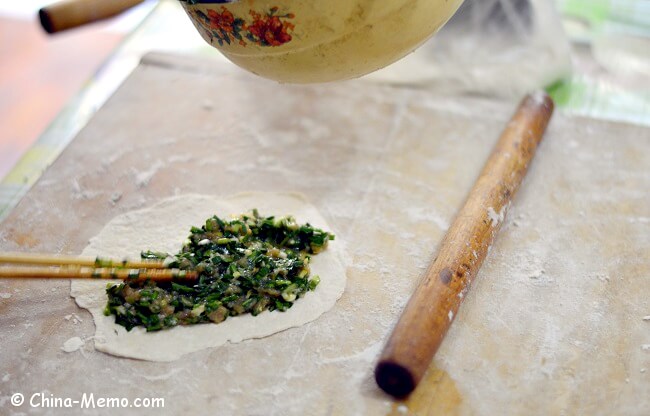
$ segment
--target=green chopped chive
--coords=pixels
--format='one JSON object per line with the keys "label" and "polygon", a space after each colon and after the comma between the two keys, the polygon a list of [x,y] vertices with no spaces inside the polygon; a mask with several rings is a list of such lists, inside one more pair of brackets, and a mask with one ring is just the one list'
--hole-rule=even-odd
{"label": "green chopped chive", "polygon": [[[188,325],[207,322],[219,323],[231,316],[249,313],[255,316],[267,310],[285,311],[307,291],[315,290],[320,281],[318,276],[310,277],[310,255],[315,255],[327,248],[328,241],[334,240],[334,235],[307,224],[298,224],[292,216],[278,216],[262,217],[254,208],[250,213],[242,215],[230,221],[225,221],[216,216],[207,219],[202,227],[192,227],[181,251],[175,255],[153,251],[143,251],[140,256],[145,259],[163,260],[166,267],[181,269],[175,276],[176,281],[167,283],[150,281],[140,282],[135,280],[140,274],[129,273],[129,278],[123,284],[107,286],[108,303],[104,311],[105,315],[114,315],[117,323],[129,330],[137,326],[143,326],[148,331],[155,331],[179,325]],[[199,280],[182,282],[187,270],[198,271]],[[101,264],[99,257],[95,263]]]}
{"label": "green chopped chive", "polygon": [[315,289],[320,282],[320,277],[318,276],[314,276],[313,278],[309,280],[309,290],[315,290]]}

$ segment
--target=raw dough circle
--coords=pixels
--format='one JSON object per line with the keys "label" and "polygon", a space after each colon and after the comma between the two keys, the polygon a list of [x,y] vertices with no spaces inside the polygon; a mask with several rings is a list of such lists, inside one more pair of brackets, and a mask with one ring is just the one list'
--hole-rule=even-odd
{"label": "raw dough circle", "polygon": [[[341,261],[340,242],[332,241],[326,251],[312,257],[312,275],[320,275],[321,282],[314,292],[309,292],[285,312],[265,312],[255,317],[249,314],[229,318],[220,324],[202,324],[190,326],[180,326],[161,331],[148,333],[141,327],[137,327],[128,332],[121,326],[114,323],[114,316],[103,315],[107,299],[105,292],[106,281],[72,281],[71,293],[78,305],[89,310],[93,316],[96,328],[94,340],[96,349],[114,355],[153,361],[173,361],[185,354],[231,342],[235,343],[246,339],[266,337],[289,328],[302,325],[314,320],[333,307],[344,291],[346,280],[345,270]],[[178,252],[192,225],[200,226],[209,217],[216,214],[222,217],[246,212],[257,207],[261,215],[294,215],[298,222],[307,222],[319,228],[332,231],[320,214],[302,195],[294,193],[243,193],[228,197],[185,195],[167,199],[149,208],[125,213],[111,220],[83,251],[81,256],[96,256],[137,259],[141,250],[151,249],[157,251]]]}

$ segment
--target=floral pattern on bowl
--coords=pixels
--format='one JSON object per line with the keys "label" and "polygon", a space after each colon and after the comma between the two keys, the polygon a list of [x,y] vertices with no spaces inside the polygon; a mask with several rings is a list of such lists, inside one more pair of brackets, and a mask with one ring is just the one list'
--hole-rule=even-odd
{"label": "floral pattern on bowl", "polygon": [[199,27],[211,42],[215,41],[221,46],[238,42],[242,47],[250,43],[262,46],[280,46],[292,40],[292,33],[295,25],[289,21],[295,17],[293,13],[279,13],[279,7],[273,7],[263,14],[249,9],[248,20],[241,16],[236,16],[222,5],[220,10],[208,9],[206,11],[189,9]]}

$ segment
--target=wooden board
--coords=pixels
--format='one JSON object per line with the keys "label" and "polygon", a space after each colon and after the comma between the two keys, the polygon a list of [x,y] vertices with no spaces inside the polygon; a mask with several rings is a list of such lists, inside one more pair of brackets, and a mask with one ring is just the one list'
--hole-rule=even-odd
{"label": "wooden board", "polygon": [[[172,363],[153,363],[112,357],[92,349],[93,324],[89,314],[74,305],[67,281],[0,281],[0,335],[3,339],[0,363],[0,414],[27,412],[28,407],[12,407],[7,397],[16,392],[78,398],[84,392],[104,397],[165,397],[164,414],[306,414],[313,415],[444,414],[613,414],[642,415],[650,413],[650,352],[642,347],[650,343],[650,299],[650,134],[648,129],[556,114],[500,234],[420,388],[405,403],[395,403],[376,388],[371,372],[385,339],[516,104],[479,99],[435,96],[430,92],[372,86],[359,81],[319,86],[282,86],[239,73],[223,73],[209,63],[155,54],[146,59],[0,226],[0,249],[75,254],[115,215],[152,204],[173,194],[193,193],[226,195],[248,190],[302,191],[329,221],[340,241],[349,247],[347,289],[335,308],[313,323],[265,338],[198,352]],[[71,336],[88,339],[81,351],[66,354],[60,348]],[[144,409],[137,414],[162,414]],[[114,414],[101,408],[96,414]]]}

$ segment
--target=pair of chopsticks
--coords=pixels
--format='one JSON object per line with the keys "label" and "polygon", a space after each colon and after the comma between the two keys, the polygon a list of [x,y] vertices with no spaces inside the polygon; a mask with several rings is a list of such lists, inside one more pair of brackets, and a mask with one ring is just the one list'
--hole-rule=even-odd
{"label": "pair of chopsticks", "polygon": [[87,259],[70,256],[62,256],[42,254],[10,253],[0,253],[0,278],[54,278],[85,279],[118,279],[132,281],[142,281],[149,280],[161,282],[168,282],[174,280],[192,280],[198,277],[198,272],[167,268],[162,261],[152,260],[133,261],[127,260],[116,260],[99,258]]}

